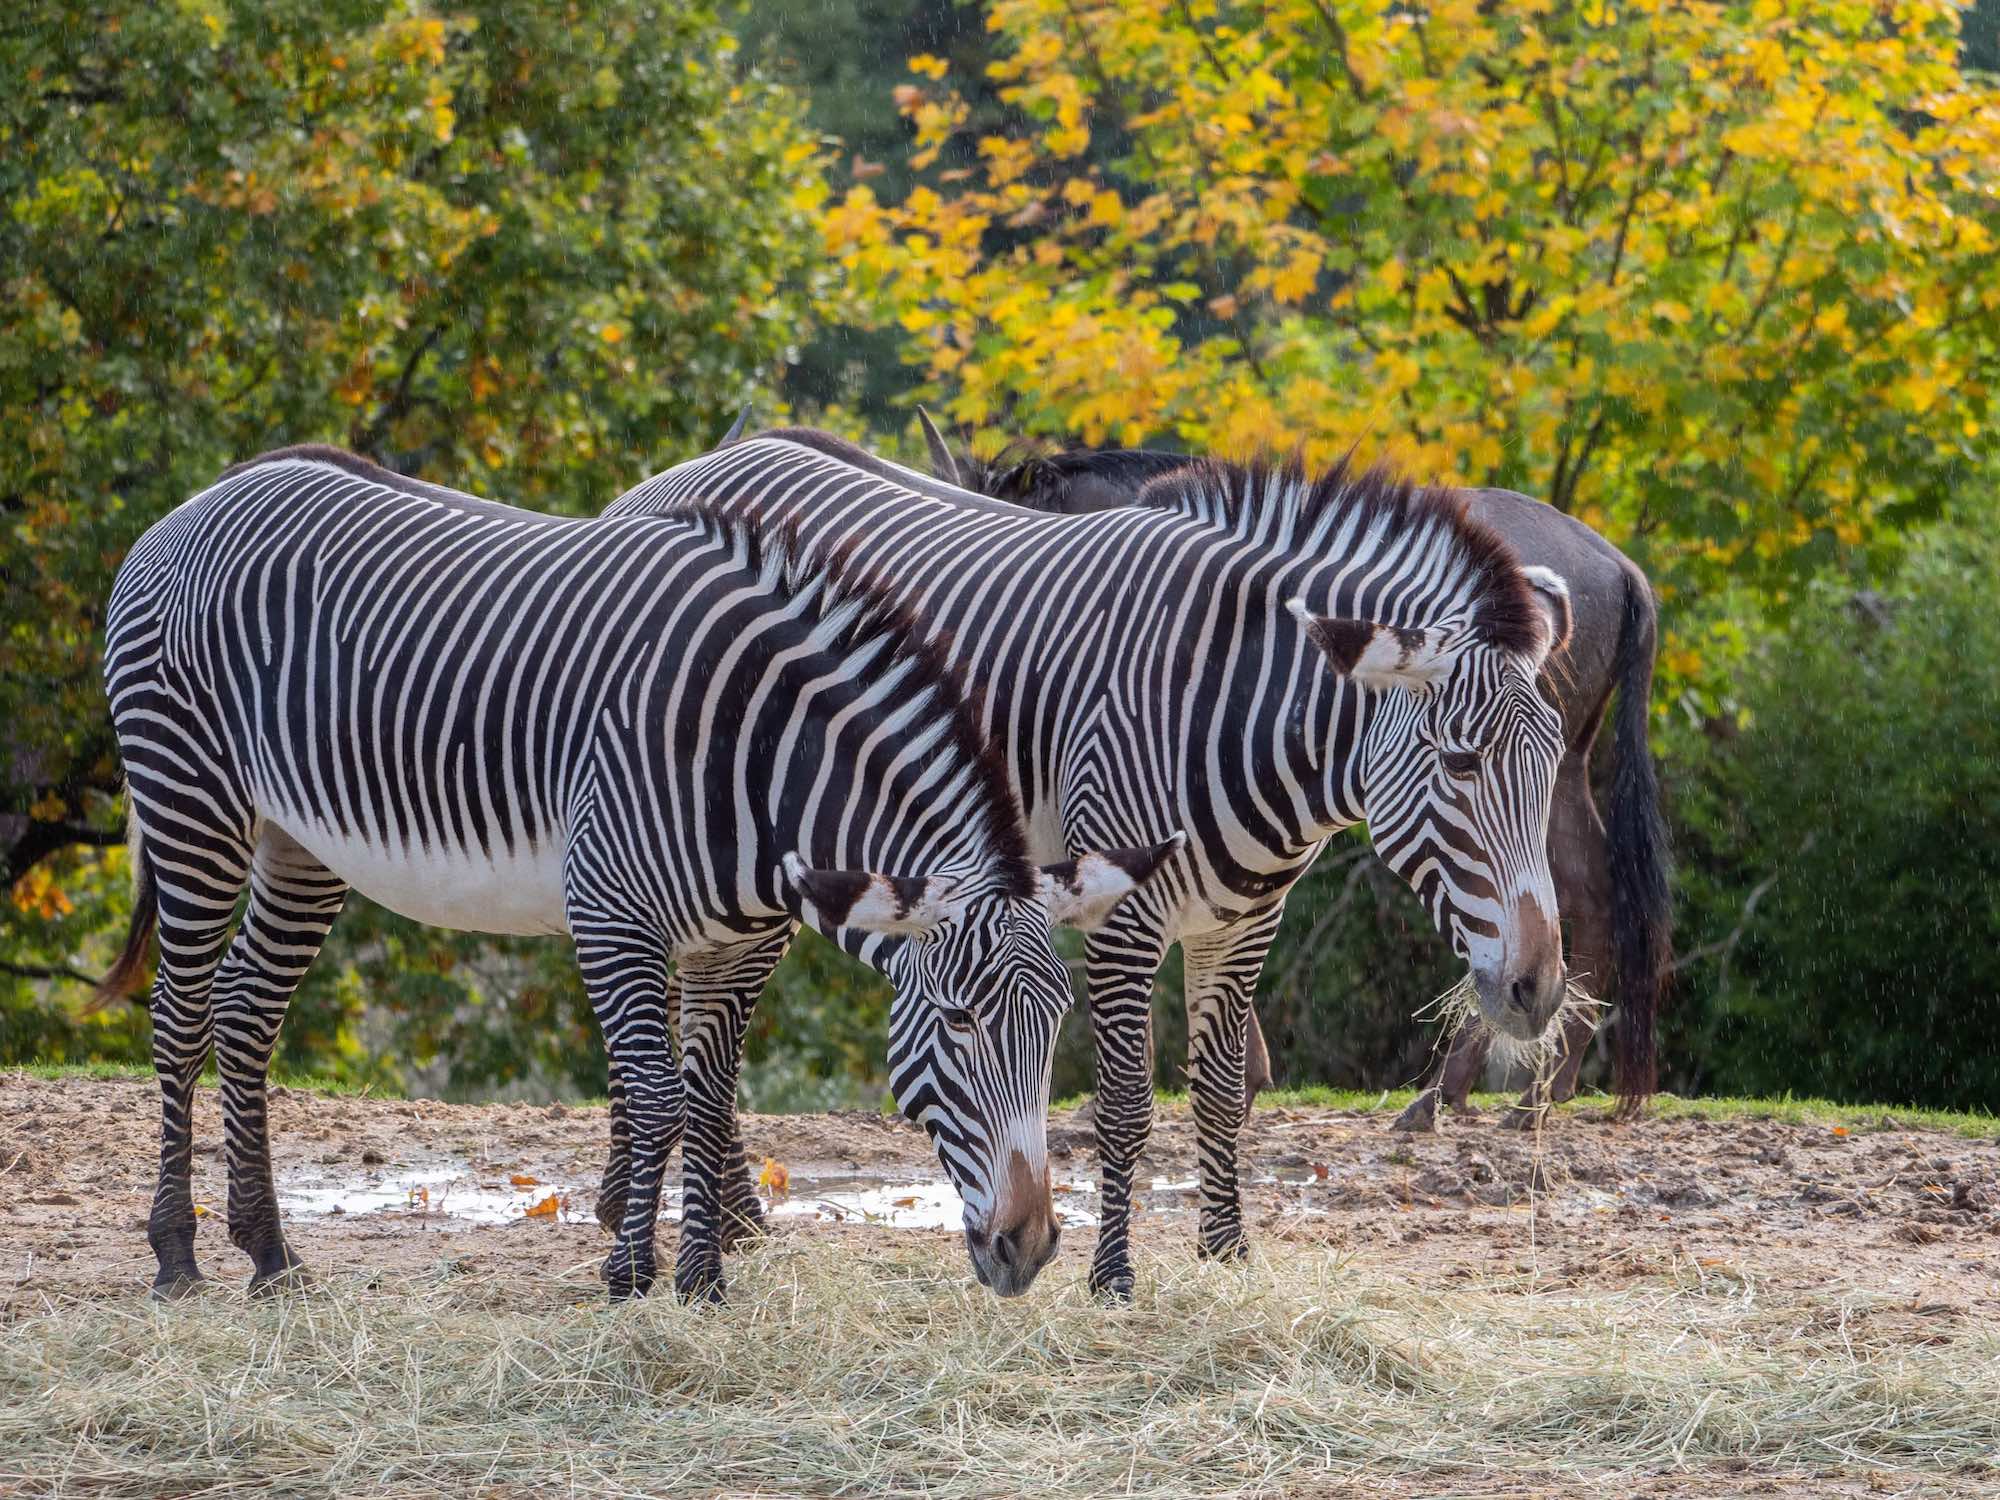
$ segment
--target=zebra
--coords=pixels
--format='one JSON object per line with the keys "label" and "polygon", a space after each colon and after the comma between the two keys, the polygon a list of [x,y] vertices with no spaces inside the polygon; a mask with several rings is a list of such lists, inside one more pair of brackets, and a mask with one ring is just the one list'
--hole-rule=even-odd
{"label": "zebra", "polygon": [[[1655,1020],[1672,968],[1672,919],[1666,833],[1648,740],[1648,715],[1657,636],[1657,609],[1649,582],[1633,560],[1586,524],[1515,490],[1467,489],[1468,511],[1498,534],[1526,562],[1550,567],[1569,587],[1574,620],[1571,642],[1542,677],[1563,718],[1565,747],[1552,808],[1550,850],[1555,888],[1568,927],[1571,967],[1595,989],[1612,980],[1619,1008],[1615,1029],[1617,1114],[1635,1116],[1656,1086]],[[1148,449],[1082,449],[1037,453],[1012,443],[991,463],[955,454],[928,415],[918,410],[935,478],[977,493],[1060,514],[1081,514],[1135,504],[1147,483],[1190,462],[1188,455]],[[1438,1103],[1468,1113],[1470,1088],[1483,1069],[1492,1037],[1483,1028],[1465,1027],[1454,1034],[1439,1069],[1391,1128],[1433,1130]],[[1578,1007],[1564,1025],[1556,1064],[1546,1081],[1537,1078],[1500,1123],[1524,1129],[1540,1121],[1549,1105],[1571,1098],[1596,1025],[1590,1009]],[[1591,788],[1591,758],[1606,717],[1613,718],[1608,830]],[[1253,1094],[1271,1081],[1268,1053],[1253,1009],[1246,1085]]]}
{"label": "zebra", "polygon": [[664,515],[696,500],[796,527],[809,548],[850,551],[887,580],[983,691],[983,722],[1004,751],[1037,858],[1104,841],[1138,846],[1174,827],[1188,831],[1188,852],[1087,937],[1086,970],[1097,1060],[1102,1202],[1090,1287],[1118,1299],[1132,1293],[1129,1230],[1132,1175],[1152,1125],[1151,985],[1169,945],[1182,945],[1189,1016],[1189,1091],[1198,1133],[1201,1188],[1199,1252],[1222,1258],[1245,1253],[1237,1169],[1247,1008],[1288,891],[1333,833],[1366,817],[1381,850],[1469,962],[1487,1021],[1514,1037],[1539,1036],[1565,995],[1557,911],[1545,854],[1550,793],[1561,746],[1557,716],[1535,687],[1536,673],[1568,631],[1567,592],[1555,576],[1521,569],[1454,492],[1340,464],[1311,480],[1295,468],[1207,463],[1184,470],[1134,508],[1077,518],[1046,516],[940,485],[825,434],[791,428],[743,440],[642,482],[604,514]]}
{"label": "zebra", "polygon": [[[686,1189],[674,1284],[682,1299],[722,1299],[720,1212],[741,1034],[765,978],[803,918],[893,980],[889,1072],[901,1109],[924,1128],[965,1204],[965,1238],[977,1277],[1004,1296],[1024,1291],[1058,1243],[1044,1141],[1054,1037],[1071,992],[1049,925],[1096,922],[1176,851],[1174,838],[1037,868],[1027,860],[1021,810],[949,664],[855,561],[805,552],[785,530],[694,506],[671,520],[574,521],[522,511],[402,477],[337,449],[306,445],[240,463],[144,533],[118,569],[108,607],[104,675],[128,787],[137,889],[131,932],[108,989],[136,979],[156,928],[160,958],[151,1004],[162,1103],[161,1168],[148,1228],[163,1298],[197,1285],[190,1179],[192,1087],[212,1044],[222,1085],[231,1240],[252,1258],[255,1291],[302,1275],[277,1212],[265,1108],[267,1067],[286,1006],[352,887],[407,917],[468,930],[569,935],[606,1044],[630,1146],[622,1215],[602,1274],[614,1298],[645,1294],[655,1281],[654,1228],[666,1162],[684,1127]],[[666,1014],[668,964],[679,996],[681,1062],[674,1066]]]}

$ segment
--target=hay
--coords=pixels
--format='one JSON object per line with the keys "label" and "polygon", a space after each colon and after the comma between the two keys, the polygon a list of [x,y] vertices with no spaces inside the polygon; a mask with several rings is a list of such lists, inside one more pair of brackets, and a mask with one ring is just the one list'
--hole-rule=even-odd
{"label": "hay", "polygon": [[1530,1040],[1514,1037],[1491,1026],[1480,1008],[1474,979],[1470,972],[1415,1013],[1417,1022],[1438,1022],[1439,1038],[1433,1050],[1442,1050],[1461,1029],[1475,1028],[1488,1036],[1492,1054],[1509,1070],[1525,1070],[1538,1082],[1545,1082],[1560,1060],[1562,1037],[1573,1018],[1608,1008],[1585,988],[1578,976],[1565,976],[1565,995],[1540,1034]]}
{"label": "hay", "polygon": [[887,1238],[862,1252],[781,1239],[732,1264],[732,1305],[718,1312],[686,1310],[663,1298],[619,1309],[601,1305],[584,1268],[565,1281],[436,1274],[369,1284],[353,1278],[268,1301],[213,1291],[183,1306],[70,1301],[0,1328],[0,1492],[91,1495],[508,1492],[615,1494],[1267,1494],[1363,1478],[1373,1487],[1466,1485],[1529,1475],[1602,1484],[1660,1472],[1947,1475],[2000,1458],[2000,1343],[1991,1329],[1963,1328],[1951,1343],[1920,1342],[1935,1327],[1891,1299],[1762,1290],[1734,1275],[1695,1267],[1602,1290],[1540,1290],[1528,1279],[1423,1289],[1400,1267],[1281,1245],[1238,1268],[1176,1258],[1143,1262],[1136,1304],[1109,1310],[1083,1295],[1080,1273],[1051,1275],[1024,1301],[998,1302],[932,1246]]}

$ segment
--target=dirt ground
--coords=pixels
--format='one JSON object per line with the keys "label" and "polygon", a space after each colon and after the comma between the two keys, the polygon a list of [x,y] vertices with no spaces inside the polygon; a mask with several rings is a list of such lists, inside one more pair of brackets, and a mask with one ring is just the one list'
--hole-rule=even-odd
{"label": "dirt ground", "polygon": [[[1437,1136],[1392,1136],[1388,1114],[1260,1107],[1246,1137],[1247,1218],[1256,1239],[1333,1247],[1424,1282],[1525,1273],[1543,1288],[1604,1286],[1673,1270],[1754,1277],[1765,1287],[1861,1291],[1907,1299],[1911,1338],[1946,1341],[1962,1320],[1989,1325],[2000,1313],[2000,1144],[1910,1128],[1840,1133],[1825,1126],[1683,1118],[1618,1125],[1590,1112],[1561,1115],[1538,1141],[1499,1129],[1492,1117],[1447,1121]],[[273,1101],[274,1160],[292,1242],[310,1266],[339,1271],[420,1269],[441,1262],[502,1275],[512,1269],[592,1285],[607,1241],[590,1215],[608,1128],[602,1109],[330,1097],[279,1088]],[[0,1073],[0,1317],[46,1307],[49,1298],[130,1296],[148,1284],[154,1266],[144,1236],[157,1153],[157,1093],[149,1079],[40,1079]],[[791,1181],[773,1232],[811,1237],[914,1236],[962,1262],[953,1206],[925,1140],[904,1123],[858,1112],[747,1118],[750,1150],[784,1165]],[[1165,1253],[1193,1242],[1194,1129],[1185,1109],[1163,1105],[1141,1183],[1152,1177],[1135,1237]],[[1049,1135],[1068,1231],[1048,1277],[1081,1280],[1093,1231],[1095,1153],[1089,1120],[1059,1111]],[[206,1213],[197,1252],[207,1274],[240,1282],[249,1263],[227,1243],[218,1101],[205,1091],[197,1117],[196,1202]],[[662,1224],[662,1263],[670,1259],[673,1224]]]}

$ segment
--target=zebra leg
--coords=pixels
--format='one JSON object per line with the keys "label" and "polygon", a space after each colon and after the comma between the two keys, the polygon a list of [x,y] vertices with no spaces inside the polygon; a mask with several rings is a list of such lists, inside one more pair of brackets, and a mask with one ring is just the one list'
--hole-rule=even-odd
{"label": "zebra leg", "polygon": [[623,1080],[619,1068],[608,1065],[607,1091],[609,1107],[610,1145],[594,1215],[604,1229],[615,1234],[623,1221],[630,1183],[631,1140]]}
{"label": "zebra leg", "polygon": [[1246,1256],[1238,1178],[1238,1155],[1246,1111],[1243,1077],[1249,1012],[1267,949],[1282,916],[1282,905],[1215,933],[1182,939],[1189,1035],[1189,1096],[1196,1127],[1201,1193],[1199,1253],[1205,1257],[1236,1259]]}
{"label": "zebra leg", "polygon": [[[724,1253],[763,1235],[765,1227],[762,1205],[748,1169],[746,1149],[741,1136],[740,1122],[735,1123],[724,1175],[721,1239]],[[595,1214],[605,1229],[615,1231],[623,1217],[630,1176],[630,1129],[626,1118],[623,1083],[614,1070],[609,1085],[611,1144]],[[671,1033],[679,1036],[680,990],[677,974],[667,979],[667,1009]]]}
{"label": "zebra leg", "polygon": [[216,1057],[221,1086],[229,1177],[228,1221],[231,1241],[253,1259],[252,1292],[303,1272],[303,1265],[287,1245],[279,1217],[270,1157],[267,1085],[269,1062],[291,997],[317,954],[346,897],[347,884],[279,829],[266,825],[251,864],[250,897],[244,917],[216,978],[213,1005]]}
{"label": "zebra leg", "polygon": [[742,1136],[740,1118],[732,1117],[729,1147],[723,1163],[720,1240],[725,1254],[763,1237],[766,1231],[765,1217],[756,1182],[749,1169],[747,1149]]}
{"label": "zebra leg", "polygon": [[735,1090],[743,1035],[750,1014],[770,974],[790,942],[792,927],[787,923],[749,942],[687,956],[680,964],[682,1073],[687,1093],[687,1126],[683,1150],[684,1196],[675,1278],[676,1292],[683,1301],[722,1302],[725,1288],[722,1269],[725,1174],[736,1133]]}
{"label": "zebra leg", "polygon": [[[610,1121],[610,1147],[594,1215],[604,1228],[615,1233],[623,1220],[630,1187],[631,1155],[631,1130],[626,1108],[625,1089],[619,1068],[612,1066],[608,1068],[608,1097]],[[669,972],[665,980],[665,1008],[668,1044],[673,1053],[671,1060],[675,1069],[679,1066],[676,1042],[679,1025],[679,991],[677,975]]]}
{"label": "zebra leg", "polygon": [[613,923],[572,909],[571,923],[580,972],[605,1040],[612,1087],[623,1102],[622,1117],[627,1134],[622,1211],[602,1274],[614,1300],[646,1295],[657,1277],[656,1222],[666,1162],[681,1135],[686,1115],[680,1069],[675,1065],[666,1010],[666,953],[652,930]]}
{"label": "zebra leg", "polygon": [[153,1058],[162,1093],[160,1172],[148,1223],[148,1239],[158,1263],[152,1294],[165,1300],[187,1295],[203,1281],[193,1255],[196,1219],[192,1198],[192,1116],[195,1084],[213,1041],[212,989],[239,895],[248,875],[251,849],[247,838],[208,831],[191,840],[184,825],[170,828],[172,839],[154,831],[162,825],[142,815],[146,849],[157,883],[159,966],[151,1001]]}
{"label": "zebra leg", "polygon": [[1111,922],[1087,938],[1086,974],[1097,1071],[1096,1130],[1101,1176],[1101,1219],[1088,1281],[1092,1293],[1122,1301],[1131,1298],[1135,1280],[1129,1246],[1132,1180],[1150,1134],[1153,1117],[1152,985],[1167,945],[1155,923],[1120,922],[1115,914]]}

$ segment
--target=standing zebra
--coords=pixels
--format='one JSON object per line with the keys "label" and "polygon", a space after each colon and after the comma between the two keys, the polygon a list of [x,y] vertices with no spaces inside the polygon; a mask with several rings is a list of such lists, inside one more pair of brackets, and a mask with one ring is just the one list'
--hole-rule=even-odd
{"label": "standing zebra", "polygon": [[1489,533],[1469,521],[1459,494],[1338,466],[1314,482],[1293,471],[1201,464],[1148,494],[1146,505],[1089,517],[1055,517],[945,490],[823,434],[789,431],[743,441],[659,475],[615,502],[606,515],[665,514],[696,500],[794,526],[813,551],[848,551],[886,579],[984,692],[984,722],[1004,752],[1038,858],[1100,843],[1138,844],[1184,827],[1189,851],[1088,939],[1087,968],[1098,1067],[1103,1216],[1090,1284],[1114,1296],[1130,1293],[1129,1189],[1152,1123],[1151,983],[1169,945],[1185,953],[1190,1095],[1199,1135],[1202,1253],[1230,1257],[1244,1249],[1237,1176],[1247,1009],[1286,894],[1332,833],[1366,817],[1386,860],[1412,885],[1472,968],[1487,1021],[1518,1038],[1540,1035],[1564,995],[1557,913],[1545,856],[1549,797],[1561,745],[1556,715],[1534,686],[1543,659],[1567,631],[1567,600],[1559,580],[1525,573]]}
{"label": "standing zebra", "polygon": [[[1023,1291],[1056,1247],[1044,1138],[1054,1037],[1070,995],[1049,922],[1097,920],[1176,846],[1093,856],[1044,872],[1027,863],[1018,804],[943,660],[908,617],[837,555],[806,567],[791,537],[695,508],[676,520],[560,521],[408,480],[332,448],[285,449],[236,467],[142,535],[119,570],[109,604],[105,672],[130,794],[138,899],[127,947],[107,985],[130,983],[157,925],[161,960],[151,1005],[163,1107],[160,1179],[149,1226],[162,1296],[198,1282],[189,1174],[191,1088],[212,1043],[222,1079],[231,1239],[254,1259],[254,1288],[300,1269],[279,1225],[269,1154],[264,1080],[284,1008],[352,887],[416,920],[478,931],[571,934],[621,1098],[631,1163],[606,1279],[614,1295],[644,1294],[655,1278],[654,1228],[665,1163],[685,1123],[687,1190],[675,1278],[681,1296],[719,1298],[721,1186],[742,1030],[768,973],[803,917],[875,964],[894,981],[890,1073],[903,1110],[925,1127],[966,1204],[965,1235],[979,1278],[1005,1295]],[[674,1067],[666,1010],[669,963],[680,994],[682,1064]],[[247,884],[250,899],[232,943],[230,919]]]}
{"label": "standing zebra", "polygon": [[[1647,738],[1658,617],[1650,584],[1635,563],[1598,533],[1574,518],[1518,492],[1491,488],[1466,490],[1469,513],[1500,536],[1523,562],[1546,566],[1565,581],[1571,596],[1574,629],[1566,651],[1543,673],[1543,685],[1562,713],[1565,745],[1552,807],[1550,850],[1555,889],[1569,927],[1569,963],[1601,994],[1612,980],[1619,1008],[1615,1036],[1620,1115],[1635,1114],[1655,1087],[1654,1022],[1671,965],[1671,912],[1664,823]],[[921,414],[935,477],[978,493],[1057,514],[1083,514],[1135,504],[1148,482],[1191,463],[1189,456],[1148,449],[1085,449],[1003,457],[993,464],[955,457],[927,415]],[[1462,1112],[1485,1062],[1491,1034],[1468,1026],[1455,1033],[1436,1078],[1398,1118],[1398,1129],[1432,1129],[1439,1100]],[[1579,1008],[1566,1026],[1545,1096],[1539,1078],[1501,1123],[1519,1128],[1538,1121],[1544,1104],[1572,1098],[1595,1024],[1591,1011]],[[1591,790],[1592,753],[1607,715],[1614,719],[1608,830]],[[1251,1091],[1270,1082],[1268,1057],[1253,1010],[1249,1046]]]}

